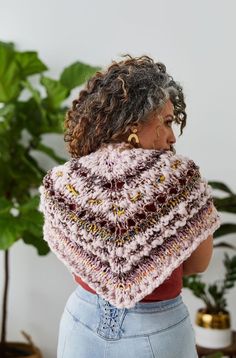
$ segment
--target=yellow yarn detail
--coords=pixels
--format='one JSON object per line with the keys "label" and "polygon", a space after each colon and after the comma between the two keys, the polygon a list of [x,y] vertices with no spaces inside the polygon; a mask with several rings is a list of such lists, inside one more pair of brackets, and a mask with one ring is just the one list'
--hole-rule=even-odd
{"label": "yellow yarn detail", "polygon": [[177,160],[171,165],[172,170],[173,169],[177,169],[181,163],[181,161]]}
{"label": "yellow yarn detail", "polygon": [[88,229],[88,231],[95,233],[99,230],[98,229],[96,225],[97,224],[91,224]]}
{"label": "yellow yarn detail", "polygon": [[161,176],[160,177],[160,182],[164,182],[165,180],[165,176],[163,175]]}
{"label": "yellow yarn detail", "polygon": [[88,202],[89,204],[94,205],[98,205],[102,203],[103,201],[100,199],[89,199]]}
{"label": "yellow yarn detail", "polygon": [[139,191],[138,193],[129,199],[133,202],[135,202],[141,198],[141,194]]}
{"label": "yellow yarn detail", "polygon": [[79,194],[71,184],[66,184],[66,188],[67,188],[69,192],[75,196],[78,196]]}
{"label": "yellow yarn detail", "polygon": [[125,210],[118,207],[114,204],[113,205],[113,211],[114,215],[118,215],[119,216],[123,215],[125,212]]}
{"label": "yellow yarn detail", "polygon": [[78,221],[78,219],[76,215],[72,213],[73,214],[69,214],[69,217],[73,220]]}

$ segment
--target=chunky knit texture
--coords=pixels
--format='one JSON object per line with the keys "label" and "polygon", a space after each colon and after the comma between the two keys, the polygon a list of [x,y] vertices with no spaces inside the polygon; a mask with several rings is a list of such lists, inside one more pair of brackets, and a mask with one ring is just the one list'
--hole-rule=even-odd
{"label": "chunky knit texture", "polygon": [[57,166],[48,171],[39,190],[41,194],[40,209],[44,214],[44,237],[51,249],[73,274],[77,275],[101,296],[118,308],[131,308],[166,280],[171,274],[199,245],[203,241],[220,226],[219,216],[213,204],[211,188],[200,175],[199,168],[192,160],[169,151],[134,148],[125,148],[123,143],[109,144],[86,156],[71,159],[62,165]]}

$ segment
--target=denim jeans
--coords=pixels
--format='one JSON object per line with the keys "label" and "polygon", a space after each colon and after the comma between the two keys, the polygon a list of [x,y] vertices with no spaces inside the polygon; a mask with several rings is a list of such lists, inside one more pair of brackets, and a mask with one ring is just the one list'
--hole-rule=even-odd
{"label": "denim jeans", "polygon": [[132,308],[117,308],[96,294],[91,293],[78,285],[74,292],[70,295],[61,318],[59,331],[57,351],[57,358],[196,358],[198,357],[195,345],[195,334],[190,319],[189,312],[180,295],[175,298],[163,301],[149,302],[139,302]]}

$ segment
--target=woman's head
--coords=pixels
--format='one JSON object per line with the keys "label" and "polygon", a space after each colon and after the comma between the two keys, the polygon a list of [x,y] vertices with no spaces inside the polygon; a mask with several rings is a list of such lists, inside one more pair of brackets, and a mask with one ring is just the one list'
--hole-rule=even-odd
{"label": "woman's head", "polygon": [[181,86],[175,82],[171,76],[167,74],[165,65],[159,62],[155,63],[152,59],[147,56],[135,58],[127,55],[124,60],[112,63],[105,71],[96,73],[87,83],[85,89],[80,92],[78,99],[74,100],[72,107],[67,113],[65,121],[65,141],[69,142],[68,149],[73,157],[79,157],[95,151],[103,144],[110,143],[126,142],[134,127],[140,140],[139,146],[145,148],[168,149],[176,141],[170,127],[171,120],[179,124],[181,133],[186,123],[186,118],[184,97]]}
{"label": "woman's head", "polygon": [[131,128],[131,131],[134,130],[138,137],[139,142],[139,146],[143,148],[150,149],[156,149],[173,150],[173,146],[176,141],[175,136],[173,132],[172,125],[174,121],[174,108],[173,104],[169,98],[166,103],[159,109],[154,111],[148,116],[148,120],[144,123],[139,124]]}

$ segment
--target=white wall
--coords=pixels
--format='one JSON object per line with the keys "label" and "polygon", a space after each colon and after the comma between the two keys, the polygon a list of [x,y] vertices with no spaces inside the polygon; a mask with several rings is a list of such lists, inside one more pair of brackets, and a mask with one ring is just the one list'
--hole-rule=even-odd
{"label": "white wall", "polygon": [[[19,50],[36,50],[49,67],[51,76],[57,76],[64,67],[76,60],[81,60],[91,64],[105,66],[125,52],[134,55],[147,54],[165,63],[169,72],[184,86],[187,104],[188,124],[183,136],[176,146],[178,152],[191,157],[200,165],[203,175],[209,180],[222,180],[236,190],[236,179],[235,164],[236,142],[235,93],[236,73],[235,69],[236,57],[235,39],[236,27],[235,17],[236,5],[235,0],[181,0],[175,1],[163,0],[121,0],[117,1],[105,0],[96,1],[50,0],[0,0],[0,40],[15,42]],[[60,263],[52,253],[45,257],[37,256],[35,249],[25,245],[20,241],[12,247],[10,252],[11,270],[8,327],[8,340],[22,340],[21,329],[31,334],[34,341],[42,350],[46,358],[56,357],[56,345],[59,320],[66,300],[76,285],[66,268]],[[209,283],[223,275],[222,250],[216,249],[209,267],[203,278]],[[189,308],[193,322],[196,309],[202,306],[202,302],[194,297],[188,290],[183,289],[183,298]],[[236,297],[236,289],[232,289],[228,296],[229,308],[232,314],[232,326],[236,330],[236,318],[234,301]],[[3,260],[0,254],[0,278],[2,294]],[[63,142],[54,140],[54,144],[63,153]],[[232,236],[228,239],[233,243],[236,236]],[[53,163],[47,163],[48,168]]]}

